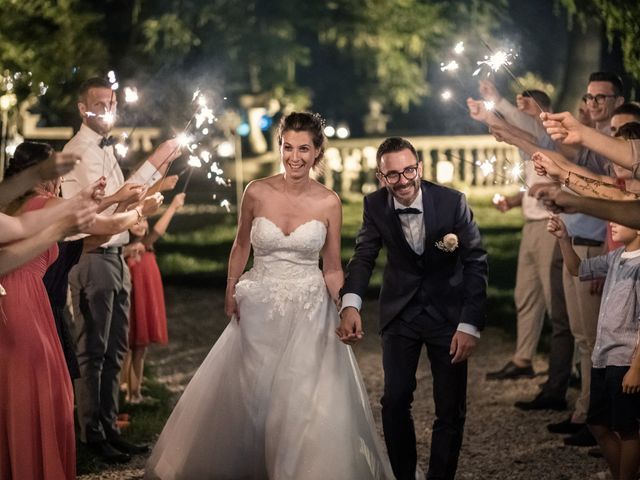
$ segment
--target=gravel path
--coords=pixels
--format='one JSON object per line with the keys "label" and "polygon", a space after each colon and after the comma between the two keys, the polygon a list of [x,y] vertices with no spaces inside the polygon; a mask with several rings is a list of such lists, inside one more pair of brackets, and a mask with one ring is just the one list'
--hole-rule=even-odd
{"label": "gravel path", "polygon": [[[532,398],[538,391],[538,386],[544,379],[543,375],[527,381],[485,382],[485,372],[499,368],[508,360],[513,349],[513,343],[500,331],[489,328],[484,332],[478,351],[474,353],[469,368],[468,409],[465,436],[456,479],[480,480],[491,479],[532,480],[547,479],[570,480],[586,480],[605,468],[604,461],[587,457],[585,448],[565,447],[560,437],[547,432],[545,424],[565,419],[566,412],[523,412],[513,407],[515,400]],[[223,313],[223,292],[169,287],[166,291],[171,342],[168,347],[151,349],[149,359],[154,365],[159,378],[178,394],[184,387],[227,323]],[[370,301],[365,304],[365,340],[354,349],[369,393],[374,415],[381,433],[379,398],[382,391],[383,381],[379,341],[375,331],[376,313],[375,302]],[[431,396],[431,377],[427,361],[423,361],[418,371],[418,386],[413,409],[418,441],[419,464],[425,470],[429,447],[434,408]],[[80,480],[141,479],[145,458],[137,457],[127,466],[105,470],[101,474],[79,476]],[[541,355],[533,364],[537,372],[546,370],[545,359]],[[576,396],[576,390],[569,390],[570,401]]]}

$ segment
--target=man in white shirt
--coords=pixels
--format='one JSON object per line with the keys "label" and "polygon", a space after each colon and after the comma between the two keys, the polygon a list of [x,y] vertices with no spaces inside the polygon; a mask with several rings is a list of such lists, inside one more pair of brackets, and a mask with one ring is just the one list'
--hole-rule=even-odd
{"label": "man in white shirt", "polygon": [[415,433],[410,411],[416,384],[416,372],[422,349],[426,346],[431,365],[436,416],[433,428],[428,478],[454,479],[463,435],[466,407],[467,359],[474,349],[485,322],[487,263],[478,228],[462,193],[422,180],[422,164],[413,146],[405,139],[393,136],[382,143],[377,151],[378,177],[385,187],[365,197],[363,223],[356,240],[355,252],[349,264],[342,294],[341,326],[335,331],[344,343],[354,343],[362,337],[360,309],[379,250],[384,246],[387,256],[380,298],[380,331],[382,338],[385,384],[382,408],[384,434],[394,474],[398,480],[415,480],[417,458]]}
{"label": "man in white shirt", "polygon": [[[122,256],[122,248],[129,240],[128,230],[113,236],[99,247],[83,254],[79,262],[71,271],[69,277],[76,325],[77,353],[81,375],[75,382],[77,410],[81,441],[105,461],[112,463],[129,461],[131,454],[142,453],[148,449],[123,441],[116,423],[118,411],[119,375],[122,363],[128,347],[128,324],[130,281],[129,272]],[[113,141],[108,135],[112,127],[117,105],[115,93],[105,79],[91,78],[80,87],[78,107],[82,120],[81,128],[62,151],[81,155],[82,161],[70,174],[66,175],[62,184],[62,197],[69,198],[102,176],[106,177],[106,195],[113,195],[125,182],[113,150]],[[162,177],[172,160],[181,155],[177,140],[170,140],[163,143],[126,182],[150,185]],[[110,214],[116,209],[115,205],[104,211]]]}

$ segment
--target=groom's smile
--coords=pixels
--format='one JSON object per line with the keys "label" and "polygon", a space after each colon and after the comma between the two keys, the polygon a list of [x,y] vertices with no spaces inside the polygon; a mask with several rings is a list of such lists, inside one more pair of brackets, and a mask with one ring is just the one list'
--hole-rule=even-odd
{"label": "groom's smile", "polygon": [[382,157],[380,161],[379,173],[383,184],[394,197],[402,204],[408,206],[414,201],[419,192],[422,175],[422,165],[409,149],[404,149],[399,151],[386,153]]}

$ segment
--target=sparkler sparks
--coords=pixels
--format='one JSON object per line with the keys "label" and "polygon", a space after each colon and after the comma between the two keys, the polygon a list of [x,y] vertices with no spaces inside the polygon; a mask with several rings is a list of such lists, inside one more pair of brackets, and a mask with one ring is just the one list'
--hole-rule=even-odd
{"label": "sparkler sparks", "polygon": [[501,67],[511,65],[513,60],[517,55],[513,53],[512,48],[508,52],[501,50],[494,53],[490,56],[485,56],[483,60],[477,62],[478,68],[474,71],[472,75],[476,76],[482,71],[484,66],[489,67],[488,75],[490,75],[492,71],[497,72]]}
{"label": "sparkler sparks", "polygon": [[464,46],[464,42],[461,41],[455,44],[453,51],[454,49],[455,54],[459,55],[463,53],[465,48]]}
{"label": "sparkler sparks", "polygon": [[447,63],[442,62],[440,65],[440,69],[442,72],[449,71],[456,71],[459,69],[459,65],[456,60],[452,60]]}
{"label": "sparkler sparks", "polygon": [[480,169],[484,177],[486,177],[494,173],[495,169],[496,158],[497,157],[493,156],[481,162],[477,161],[476,164]]}
{"label": "sparkler sparks", "polygon": [[487,111],[493,111],[495,107],[495,102],[491,101],[483,101],[484,107]]}
{"label": "sparkler sparks", "polygon": [[125,102],[128,103],[136,103],[139,99],[138,93],[136,88],[134,87],[125,87],[124,90]]}
{"label": "sparkler sparks", "polygon": [[443,101],[447,101],[451,99],[452,99],[453,96],[451,91],[449,90],[446,90],[442,91],[440,96]]}

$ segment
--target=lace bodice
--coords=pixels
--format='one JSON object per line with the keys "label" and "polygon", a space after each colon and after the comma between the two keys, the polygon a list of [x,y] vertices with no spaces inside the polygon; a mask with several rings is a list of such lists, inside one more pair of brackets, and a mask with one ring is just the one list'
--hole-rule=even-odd
{"label": "lace bodice", "polygon": [[257,295],[273,305],[277,311],[283,312],[286,306],[292,302],[301,303],[305,310],[310,308],[322,299],[322,292],[327,292],[319,265],[319,254],[325,242],[326,234],[326,227],[321,221],[313,219],[299,226],[287,236],[279,227],[266,217],[256,217],[253,221],[250,237],[254,252],[253,268],[242,276],[236,287],[236,295]]}

